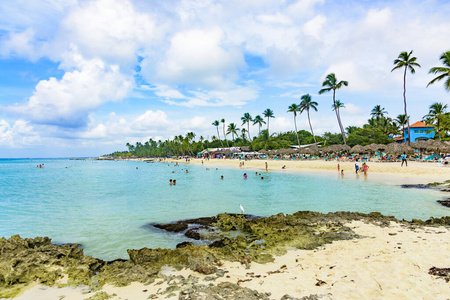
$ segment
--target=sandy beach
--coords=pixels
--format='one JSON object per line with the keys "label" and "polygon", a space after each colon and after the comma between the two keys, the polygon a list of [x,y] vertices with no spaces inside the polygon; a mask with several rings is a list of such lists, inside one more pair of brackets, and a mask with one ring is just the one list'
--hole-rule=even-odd
{"label": "sandy beach", "polygon": [[[355,178],[355,167],[354,162],[344,161],[324,161],[323,159],[313,160],[275,160],[271,159],[267,160],[252,160],[242,161],[235,159],[192,159],[188,162],[182,159],[177,160],[171,159],[167,162],[187,164],[202,165],[206,167],[223,167],[247,170],[265,171],[265,162],[268,162],[268,170],[271,172],[292,172],[324,174],[326,173],[331,175],[338,174],[337,166],[340,165],[340,170],[344,170],[344,174],[349,178]],[[450,179],[450,166],[445,166],[436,162],[424,162],[408,161],[408,166],[401,166],[401,162],[366,162],[369,167],[368,174],[369,179],[382,181],[386,183],[398,184],[401,183],[419,183],[442,182]],[[244,162],[243,166],[239,167],[240,162]],[[358,162],[361,168],[362,162]],[[281,168],[286,165],[285,169]]]}
{"label": "sandy beach", "polygon": [[[134,283],[125,287],[114,287],[106,284],[102,290],[114,299],[150,299],[176,299],[188,293],[189,285],[184,284],[178,291],[173,286],[180,286],[180,278],[195,278],[196,284],[213,285],[228,282],[263,293],[268,293],[268,299],[280,299],[287,294],[293,299],[311,295],[318,295],[320,299],[448,299],[450,294],[450,283],[441,278],[428,274],[430,267],[450,268],[450,229],[446,227],[422,227],[410,228],[406,225],[392,222],[388,228],[356,221],[346,225],[364,238],[345,241],[337,241],[315,250],[291,250],[285,255],[277,257],[274,262],[265,264],[251,263],[249,268],[238,262],[226,262],[219,268],[223,271],[224,277],[203,275],[186,269],[179,272],[167,266],[160,271],[160,279],[149,285]],[[16,298],[21,300],[36,299],[73,299],[86,299],[96,294],[85,287],[66,287],[62,288],[35,286]],[[169,293],[167,289],[175,291]]]}

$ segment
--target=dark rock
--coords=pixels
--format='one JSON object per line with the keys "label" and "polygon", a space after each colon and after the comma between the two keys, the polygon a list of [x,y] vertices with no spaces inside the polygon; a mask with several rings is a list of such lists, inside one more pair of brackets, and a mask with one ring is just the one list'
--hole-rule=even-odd
{"label": "dark rock", "polygon": [[436,201],[444,206],[449,207],[450,207],[450,198],[448,198],[444,200],[438,200]]}
{"label": "dark rock", "polygon": [[269,293],[260,293],[255,290],[252,290],[248,288],[242,287],[236,284],[228,282],[224,282],[217,285],[194,285],[191,287],[187,287],[180,292],[179,298],[180,300],[197,299],[235,299],[258,300],[269,300]]}
{"label": "dark rock", "polygon": [[448,282],[450,281],[450,268],[442,268],[432,267],[431,269],[430,267],[428,274],[436,276],[441,277]]}
{"label": "dark rock", "polygon": [[400,186],[402,187],[400,188],[408,188],[425,189],[430,189],[434,187],[436,185],[420,184],[404,184]]}
{"label": "dark rock", "polygon": [[191,238],[196,240],[200,240],[201,238],[201,236],[199,232],[198,233],[198,228],[194,228],[187,230],[185,234],[186,237]]}
{"label": "dark rock", "polygon": [[184,241],[186,242],[182,242],[176,245],[176,248],[183,248],[188,246],[192,246],[195,245],[191,242],[190,242]]}

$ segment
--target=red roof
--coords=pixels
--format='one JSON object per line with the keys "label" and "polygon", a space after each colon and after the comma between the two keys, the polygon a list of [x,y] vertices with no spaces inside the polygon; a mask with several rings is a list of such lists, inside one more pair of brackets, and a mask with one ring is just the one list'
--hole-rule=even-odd
{"label": "red roof", "polygon": [[426,123],[419,121],[416,122],[410,125],[410,128],[422,128],[433,127],[435,126],[429,125],[426,124]]}

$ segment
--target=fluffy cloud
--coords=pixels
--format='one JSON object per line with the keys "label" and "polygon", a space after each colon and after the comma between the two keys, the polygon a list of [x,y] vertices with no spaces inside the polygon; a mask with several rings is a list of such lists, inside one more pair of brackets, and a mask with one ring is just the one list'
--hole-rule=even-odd
{"label": "fluffy cloud", "polygon": [[11,126],[8,122],[4,120],[0,120],[0,144],[6,147],[19,148],[35,144],[40,141],[39,137],[34,131],[33,127],[29,125],[29,122],[19,119]]}
{"label": "fluffy cloud", "polygon": [[87,123],[89,113],[108,101],[115,101],[123,99],[128,93],[132,87],[132,83],[129,78],[120,73],[119,67],[115,65],[106,65],[101,59],[96,59],[86,60],[80,55],[75,52],[66,53],[66,60],[62,63],[67,67],[77,67],[73,71],[65,73],[63,77],[59,80],[53,77],[48,80],[41,80],[37,85],[33,94],[27,103],[14,105],[6,108],[8,111],[27,116],[31,120],[36,123],[42,124],[55,125],[65,127],[84,127]]}

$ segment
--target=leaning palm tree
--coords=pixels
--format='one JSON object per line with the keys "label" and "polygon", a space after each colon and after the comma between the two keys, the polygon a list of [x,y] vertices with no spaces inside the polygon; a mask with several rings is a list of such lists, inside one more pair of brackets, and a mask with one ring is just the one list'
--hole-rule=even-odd
{"label": "leaning palm tree", "polygon": [[296,122],[297,111],[298,113],[300,110],[300,106],[294,103],[288,107],[288,111],[286,112],[293,112],[294,116],[294,121],[295,131],[297,139],[298,145],[300,145],[300,143],[298,133]]}
{"label": "leaning palm tree", "polygon": [[421,67],[417,62],[416,63],[417,58],[412,56],[413,51],[411,50],[409,53],[405,51],[400,53],[397,59],[394,60],[394,64],[395,66],[391,71],[391,72],[397,69],[403,68],[404,66],[403,85],[404,90],[403,92],[404,104],[404,108],[405,116],[407,117],[408,133],[408,144],[410,144],[410,127],[409,120],[407,112],[406,95],[406,75],[408,68],[413,75],[415,72],[414,66]]}
{"label": "leaning palm tree", "polygon": [[[267,130],[269,133],[269,122],[270,118],[275,118],[273,111],[271,109],[267,108],[263,113],[263,116],[266,117],[267,117]],[[270,134],[269,137],[270,139]]]}
{"label": "leaning palm tree", "polygon": [[379,105],[375,105],[371,112],[372,117],[377,118],[383,117],[384,115],[389,113],[384,109],[386,108],[381,108],[381,106]]}
{"label": "leaning palm tree", "polygon": [[317,143],[316,140],[312,127],[310,120],[310,116],[309,112],[311,108],[317,112],[318,111],[317,109],[318,103],[314,101],[312,101],[311,96],[308,94],[305,95],[301,96],[300,109],[300,113],[301,113],[306,110],[307,112],[308,120],[312,134],[314,139],[314,143]]}
{"label": "leaning palm tree", "polygon": [[235,139],[234,136],[238,136],[237,130],[238,131],[240,130],[236,125],[235,123],[230,123],[228,126],[227,130],[227,134],[232,134],[232,139],[234,144],[235,143]]}
{"label": "leaning palm tree", "polygon": [[258,125],[259,129],[259,136],[261,133],[261,128],[262,124],[266,124],[266,123],[263,118],[259,115],[257,115],[253,120],[253,125],[259,124]]}
{"label": "leaning palm tree", "polygon": [[253,142],[252,141],[252,140],[250,136],[250,133],[249,128],[250,122],[254,121],[253,120],[250,114],[249,113],[245,113],[243,117],[241,117],[241,121],[243,121],[242,125],[243,125],[247,123],[247,131],[249,139],[249,141]]}
{"label": "leaning palm tree", "polygon": [[[326,92],[333,91],[333,103],[332,108],[336,108],[336,104],[335,95],[336,89],[340,89],[343,85],[348,87],[348,82],[346,81],[340,81],[338,82],[336,77],[334,73],[329,73],[326,77],[322,85],[324,88],[319,91],[319,94],[322,94]],[[336,115],[343,139],[345,145],[346,145],[346,141],[344,127],[343,127],[340,119],[339,110],[335,109]]]}
{"label": "leaning palm tree", "polygon": [[440,58],[445,66],[446,67],[434,67],[430,69],[429,73],[431,73],[435,74],[442,73],[428,83],[427,88],[430,84],[434,84],[437,81],[439,81],[445,78],[446,78],[446,80],[444,84],[445,89],[450,92],[450,51],[447,51],[442,54]]}
{"label": "leaning palm tree", "polygon": [[335,111],[338,116],[338,117],[340,121],[340,108],[345,108],[344,103],[343,104],[340,100],[336,100],[334,105],[332,105],[332,109]]}
{"label": "leaning palm tree", "polygon": [[228,143],[226,135],[225,128],[226,124],[224,123],[226,123],[224,118],[223,117],[220,121],[222,124],[223,122],[223,132],[226,146],[228,147],[229,146]]}
{"label": "leaning palm tree", "polygon": [[224,142],[220,139],[219,128],[218,130],[219,125],[220,125],[218,120],[216,120],[211,124],[216,127],[217,132],[218,136],[219,141],[220,140],[222,147],[224,146],[223,143]]}
{"label": "leaning palm tree", "polygon": [[404,141],[404,136],[405,126],[407,123],[407,119],[405,115],[404,114],[400,114],[400,116],[399,114],[395,120],[396,123],[400,126],[402,126],[402,133],[403,139]]}
{"label": "leaning palm tree", "polygon": [[427,124],[434,124],[436,128],[432,131],[437,131],[440,142],[441,140],[441,125],[444,115],[446,115],[447,104],[439,103],[434,103],[428,108],[430,109],[428,114],[424,116],[424,118]]}

